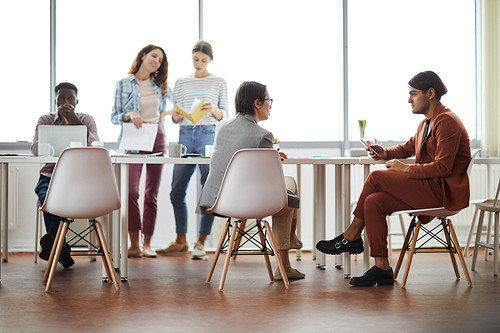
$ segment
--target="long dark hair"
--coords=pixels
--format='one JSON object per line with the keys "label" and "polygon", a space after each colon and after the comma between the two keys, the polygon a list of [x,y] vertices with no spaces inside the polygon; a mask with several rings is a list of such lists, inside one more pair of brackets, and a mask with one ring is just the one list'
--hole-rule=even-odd
{"label": "long dark hair", "polygon": [[157,72],[151,74],[152,79],[154,79],[157,86],[162,88],[162,96],[165,97],[167,93],[168,89],[168,84],[167,80],[168,76],[168,63],[166,54],[161,47],[150,44],[142,49],[137,55],[130,69],[129,74],[136,74],[143,62],[142,58],[153,50],[157,49],[161,51],[163,55],[163,59],[161,64]]}

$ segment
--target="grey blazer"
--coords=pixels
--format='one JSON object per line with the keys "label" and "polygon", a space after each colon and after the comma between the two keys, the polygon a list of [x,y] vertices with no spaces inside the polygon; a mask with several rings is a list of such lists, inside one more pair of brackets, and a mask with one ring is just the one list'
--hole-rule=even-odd
{"label": "grey blazer", "polygon": [[215,142],[210,164],[210,171],[199,198],[196,213],[201,214],[214,205],[228,164],[235,152],[241,149],[250,148],[273,148],[273,137],[272,133],[260,127],[255,119],[252,115],[245,114],[239,115],[234,119],[227,120],[220,123],[216,130]]}

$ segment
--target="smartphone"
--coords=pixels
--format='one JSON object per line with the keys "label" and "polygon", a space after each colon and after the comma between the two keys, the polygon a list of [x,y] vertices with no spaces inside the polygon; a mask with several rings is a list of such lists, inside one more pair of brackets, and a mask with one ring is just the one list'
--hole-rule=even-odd
{"label": "smartphone", "polygon": [[361,138],[360,141],[363,145],[376,155],[379,156],[381,156],[369,145],[368,144],[365,140]]}

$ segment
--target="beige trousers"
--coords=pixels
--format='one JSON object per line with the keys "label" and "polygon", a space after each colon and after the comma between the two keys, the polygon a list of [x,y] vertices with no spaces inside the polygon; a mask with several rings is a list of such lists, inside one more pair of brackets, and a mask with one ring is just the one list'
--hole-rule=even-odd
{"label": "beige trousers", "polygon": [[[289,207],[287,206],[277,213],[272,216],[272,231],[278,250],[290,250],[290,242],[292,235],[292,225],[294,220],[297,221],[297,215],[298,209]],[[286,176],[285,178],[287,189],[298,195],[297,189],[297,185],[295,181],[292,177]]]}

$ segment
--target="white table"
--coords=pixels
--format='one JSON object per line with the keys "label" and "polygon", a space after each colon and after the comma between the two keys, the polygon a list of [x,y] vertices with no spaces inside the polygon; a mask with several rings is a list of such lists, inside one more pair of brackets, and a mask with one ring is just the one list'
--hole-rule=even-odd
{"label": "white table", "polygon": [[[117,176],[121,199],[120,220],[120,229],[115,229],[120,231],[120,238],[119,242],[120,246],[120,251],[113,251],[115,260],[114,262],[117,262],[117,254],[121,253],[120,272],[122,282],[128,280],[128,207],[129,165],[132,164],[210,164],[210,158],[181,158],[157,157],[137,157],[133,156],[121,157],[117,156],[112,158],[115,165],[115,172]],[[117,242],[112,244],[117,244]]]}
{"label": "white table", "polygon": [[[284,159],[283,164],[292,164],[298,166],[298,183],[300,192],[300,166],[305,165],[312,165],[314,169],[314,241],[314,246],[318,240],[326,239],[326,165],[335,165],[335,233],[340,234],[349,226],[352,218],[350,204],[351,190],[350,186],[351,176],[351,165],[359,164],[364,165],[364,177],[368,176],[371,164],[384,164],[386,161],[375,161],[367,157],[334,157],[336,158],[306,159]],[[128,164],[210,164],[210,158],[186,158],[115,156],[111,158],[114,165],[121,197],[122,206],[120,210],[111,214],[111,220],[109,224],[108,245],[112,250],[115,266],[121,269],[121,277],[122,281],[128,280],[128,213]],[[5,156],[0,156],[0,224],[4,232],[0,236],[0,243],[3,253],[2,257],[3,261],[8,261],[8,216],[7,208],[8,200],[7,196],[8,184],[8,167],[10,163],[55,163],[58,158],[52,157]],[[339,268],[343,266],[345,278],[351,275],[350,254],[344,254],[344,262],[342,266],[342,256],[336,256],[335,265]],[[492,164],[500,164],[500,158],[477,158],[474,164],[486,164],[488,168]],[[322,269],[326,268],[326,256],[322,253],[316,253],[316,266]],[[367,241],[364,259],[365,270],[369,268],[369,254]],[[414,160],[410,159],[404,162],[411,164]],[[119,234],[111,230],[120,230]]]}

